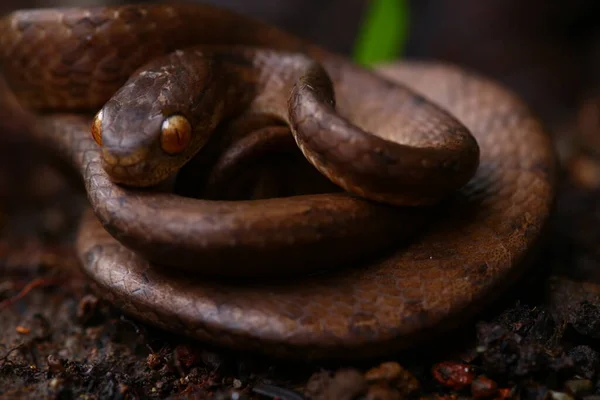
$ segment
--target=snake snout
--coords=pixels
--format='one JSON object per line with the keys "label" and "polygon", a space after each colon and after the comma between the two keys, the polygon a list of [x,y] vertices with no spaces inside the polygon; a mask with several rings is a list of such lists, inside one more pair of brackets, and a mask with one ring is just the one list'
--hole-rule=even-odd
{"label": "snake snout", "polygon": [[107,148],[102,148],[102,160],[103,168],[113,182],[134,186],[148,186],[154,182],[148,182],[148,177],[153,175],[151,173],[152,165],[148,161],[149,152],[147,148],[142,148],[127,152],[120,149],[118,150]]}

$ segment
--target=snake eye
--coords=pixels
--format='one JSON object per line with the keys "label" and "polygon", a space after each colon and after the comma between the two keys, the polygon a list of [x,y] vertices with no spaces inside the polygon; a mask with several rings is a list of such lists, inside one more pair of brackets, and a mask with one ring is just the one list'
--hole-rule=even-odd
{"label": "snake eye", "polygon": [[188,120],[184,116],[178,115],[172,115],[164,120],[161,127],[161,134],[160,139],[161,147],[167,154],[176,154],[182,152],[190,143],[192,135],[192,127]]}
{"label": "snake eye", "polygon": [[104,111],[100,110],[93,119],[91,129],[91,133],[93,138],[98,145],[102,146],[102,122],[103,112]]}

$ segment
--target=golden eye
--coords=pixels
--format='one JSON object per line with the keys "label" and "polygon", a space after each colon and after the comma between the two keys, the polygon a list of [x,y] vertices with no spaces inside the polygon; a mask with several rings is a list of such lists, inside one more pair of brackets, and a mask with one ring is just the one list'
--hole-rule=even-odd
{"label": "golden eye", "polygon": [[160,139],[161,147],[167,154],[176,154],[182,152],[190,143],[192,135],[192,128],[190,123],[184,116],[178,115],[173,115],[164,120],[161,127],[161,135]]}
{"label": "golden eye", "polygon": [[102,120],[103,112],[104,111],[100,110],[93,119],[91,129],[91,133],[93,138],[98,145],[102,146]]}

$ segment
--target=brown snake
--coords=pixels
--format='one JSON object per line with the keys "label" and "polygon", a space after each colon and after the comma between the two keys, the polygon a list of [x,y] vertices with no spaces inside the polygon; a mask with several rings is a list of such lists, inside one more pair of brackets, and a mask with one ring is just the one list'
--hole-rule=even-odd
{"label": "brown snake", "polygon": [[[171,4],[17,11],[0,20],[0,62],[5,79],[23,106],[34,112],[32,130],[37,138],[69,159],[83,179],[91,207],[84,215],[76,244],[84,270],[97,285],[100,294],[125,311],[155,325],[221,345],[300,357],[349,357],[378,355],[405,348],[439,330],[459,325],[522,273],[543,234],[554,200],[555,159],[550,139],[530,110],[515,95],[495,83],[453,66],[436,63],[401,62],[371,71],[267,25],[218,8],[201,5]],[[314,167],[344,191],[244,201],[204,200],[180,196],[163,187],[137,188],[133,186],[153,186],[169,178],[209,142],[210,133],[243,117],[265,114],[290,128],[297,146]],[[273,130],[241,140],[267,143],[280,131]],[[284,274],[273,283],[265,278]],[[321,274],[307,273],[330,268]]]}

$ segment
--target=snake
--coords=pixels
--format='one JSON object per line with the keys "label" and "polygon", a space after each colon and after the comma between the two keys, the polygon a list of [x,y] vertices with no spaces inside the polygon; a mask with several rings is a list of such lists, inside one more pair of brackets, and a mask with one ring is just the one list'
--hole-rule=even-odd
{"label": "snake", "polygon": [[[277,356],[315,359],[382,356],[409,348],[466,323],[513,284],[534,261],[540,249],[553,208],[556,188],[556,158],[551,138],[536,114],[517,94],[493,80],[461,66],[434,60],[402,60],[368,68],[272,25],[223,8],[201,4],[155,3],[126,5],[15,10],[0,19],[0,68],[12,95],[17,99],[33,139],[64,160],[83,184],[89,204],[83,213],[74,244],[82,267],[100,296],[126,313],[152,325],[214,345]],[[185,172],[207,167],[212,149],[221,149],[210,179],[227,189],[228,181],[285,147],[296,151],[310,171],[327,180],[332,190],[235,199],[183,195],[174,188],[200,181],[181,179]]]}

